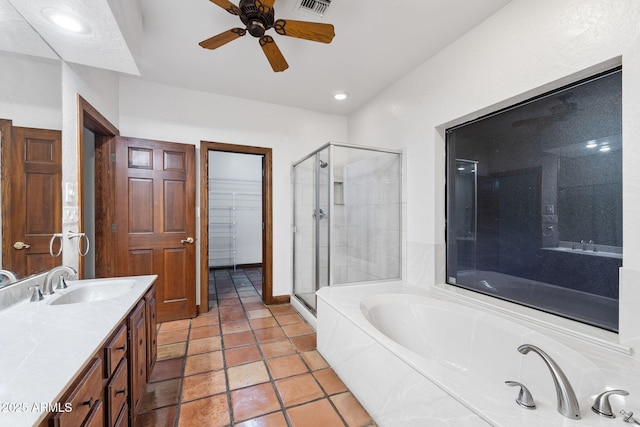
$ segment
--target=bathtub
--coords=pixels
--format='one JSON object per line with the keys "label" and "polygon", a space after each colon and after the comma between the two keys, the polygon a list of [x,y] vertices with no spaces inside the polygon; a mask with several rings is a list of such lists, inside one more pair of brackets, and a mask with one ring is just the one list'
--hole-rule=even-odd
{"label": "bathtub", "polygon": [[[622,409],[640,414],[640,366],[629,354],[600,346],[528,324],[519,317],[459,303],[445,295],[424,287],[411,286],[403,282],[387,282],[374,284],[323,288],[318,293],[317,347],[343,381],[380,426],[551,426],[611,426],[612,421],[597,415],[590,410],[594,397],[602,391],[619,388],[630,391],[629,397],[612,396],[610,400],[616,414]],[[549,354],[559,365],[570,380],[580,405],[582,420],[570,420],[557,413],[556,393],[549,370],[537,354],[520,355],[516,347],[525,343],[536,345]],[[505,386],[507,380],[519,381],[529,388],[537,404],[537,410],[526,410],[515,403],[519,389]]]}

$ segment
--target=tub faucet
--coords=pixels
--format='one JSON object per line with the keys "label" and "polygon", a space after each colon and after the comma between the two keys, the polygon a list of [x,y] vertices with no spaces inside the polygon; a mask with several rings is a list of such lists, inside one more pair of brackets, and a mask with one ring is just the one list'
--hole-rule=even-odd
{"label": "tub faucet", "polygon": [[557,409],[559,413],[568,418],[573,419],[581,419],[579,405],[575,393],[568,379],[564,373],[554,360],[549,355],[539,348],[530,344],[525,344],[518,347],[518,351],[523,354],[527,354],[530,351],[537,353],[543,360],[547,366],[552,376],[557,394]]}
{"label": "tub faucet", "polygon": [[43,295],[50,295],[54,293],[53,286],[53,279],[56,274],[60,277],[61,275],[65,275],[69,278],[74,277],[77,273],[74,269],[68,266],[58,266],[51,269],[47,274],[45,278],[43,289]]}

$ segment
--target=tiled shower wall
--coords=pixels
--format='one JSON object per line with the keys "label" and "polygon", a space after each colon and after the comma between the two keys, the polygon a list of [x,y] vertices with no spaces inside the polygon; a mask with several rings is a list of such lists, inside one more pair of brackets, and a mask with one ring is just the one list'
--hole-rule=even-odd
{"label": "tiled shower wall", "polygon": [[[315,180],[316,159],[310,159],[296,165],[293,180],[295,207],[294,259],[296,294],[315,292],[315,223],[312,216],[315,207],[316,191],[320,191],[321,206],[329,216],[330,221],[320,221],[320,283],[328,283],[329,250],[328,246],[329,224],[332,228],[331,241],[334,256],[330,259],[334,284],[341,284],[373,280],[401,278],[401,261],[402,155],[336,146],[332,167],[334,176],[333,203],[327,210],[329,193],[327,176],[321,176],[320,185],[316,189]],[[321,175],[329,170],[322,169]]]}
{"label": "tiled shower wall", "polygon": [[348,164],[344,168],[343,190],[344,194],[344,205],[334,205],[334,284],[396,278],[401,278],[401,194],[402,172],[401,156],[389,153],[376,153],[370,157]]}

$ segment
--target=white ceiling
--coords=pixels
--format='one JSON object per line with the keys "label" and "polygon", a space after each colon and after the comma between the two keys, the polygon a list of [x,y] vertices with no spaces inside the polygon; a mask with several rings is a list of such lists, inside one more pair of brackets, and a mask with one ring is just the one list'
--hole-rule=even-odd
{"label": "white ceiling", "polygon": [[[27,50],[25,27],[10,9],[9,1],[45,39],[64,60],[113,70],[164,84],[346,116],[508,3],[508,0],[333,0],[324,18],[297,9],[296,0],[277,0],[275,4],[276,19],[290,19],[332,23],[337,34],[330,45],[277,35],[273,29],[268,32],[275,40],[289,64],[289,69],[280,73],[273,73],[256,39],[248,35],[212,51],[201,48],[199,42],[231,28],[243,26],[238,18],[207,0],[116,0],[0,0],[0,19],[13,13],[13,22],[1,20],[3,31],[9,31],[8,35],[0,34],[0,50],[17,51],[33,55],[46,56],[42,48]],[[56,33],[42,17],[41,8],[54,6],[68,9],[81,16],[95,28],[93,34],[82,36]],[[334,101],[332,95],[337,91],[346,91],[351,95],[345,102]]]}

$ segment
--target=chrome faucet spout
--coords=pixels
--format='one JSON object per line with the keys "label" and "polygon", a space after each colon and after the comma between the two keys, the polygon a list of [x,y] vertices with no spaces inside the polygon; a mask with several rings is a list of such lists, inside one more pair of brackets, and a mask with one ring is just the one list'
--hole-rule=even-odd
{"label": "chrome faucet spout", "polygon": [[551,374],[555,386],[557,397],[557,409],[559,413],[568,418],[573,419],[581,419],[579,405],[575,393],[567,377],[559,366],[549,355],[539,348],[530,344],[525,344],[518,347],[518,351],[523,354],[526,354],[530,351],[537,353],[545,363]]}
{"label": "chrome faucet spout", "polygon": [[75,277],[77,273],[76,270],[71,267],[67,266],[57,266],[50,270],[47,274],[45,278],[43,289],[43,295],[49,295],[54,293],[53,286],[53,282],[54,276],[66,275],[66,277],[70,279]]}
{"label": "chrome faucet spout", "polygon": [[8,270],[0,269],[0,276],[4,276],[8,278],[9,282],[9,284],[16,282],[18,280],[16,275],[12,272]]}

